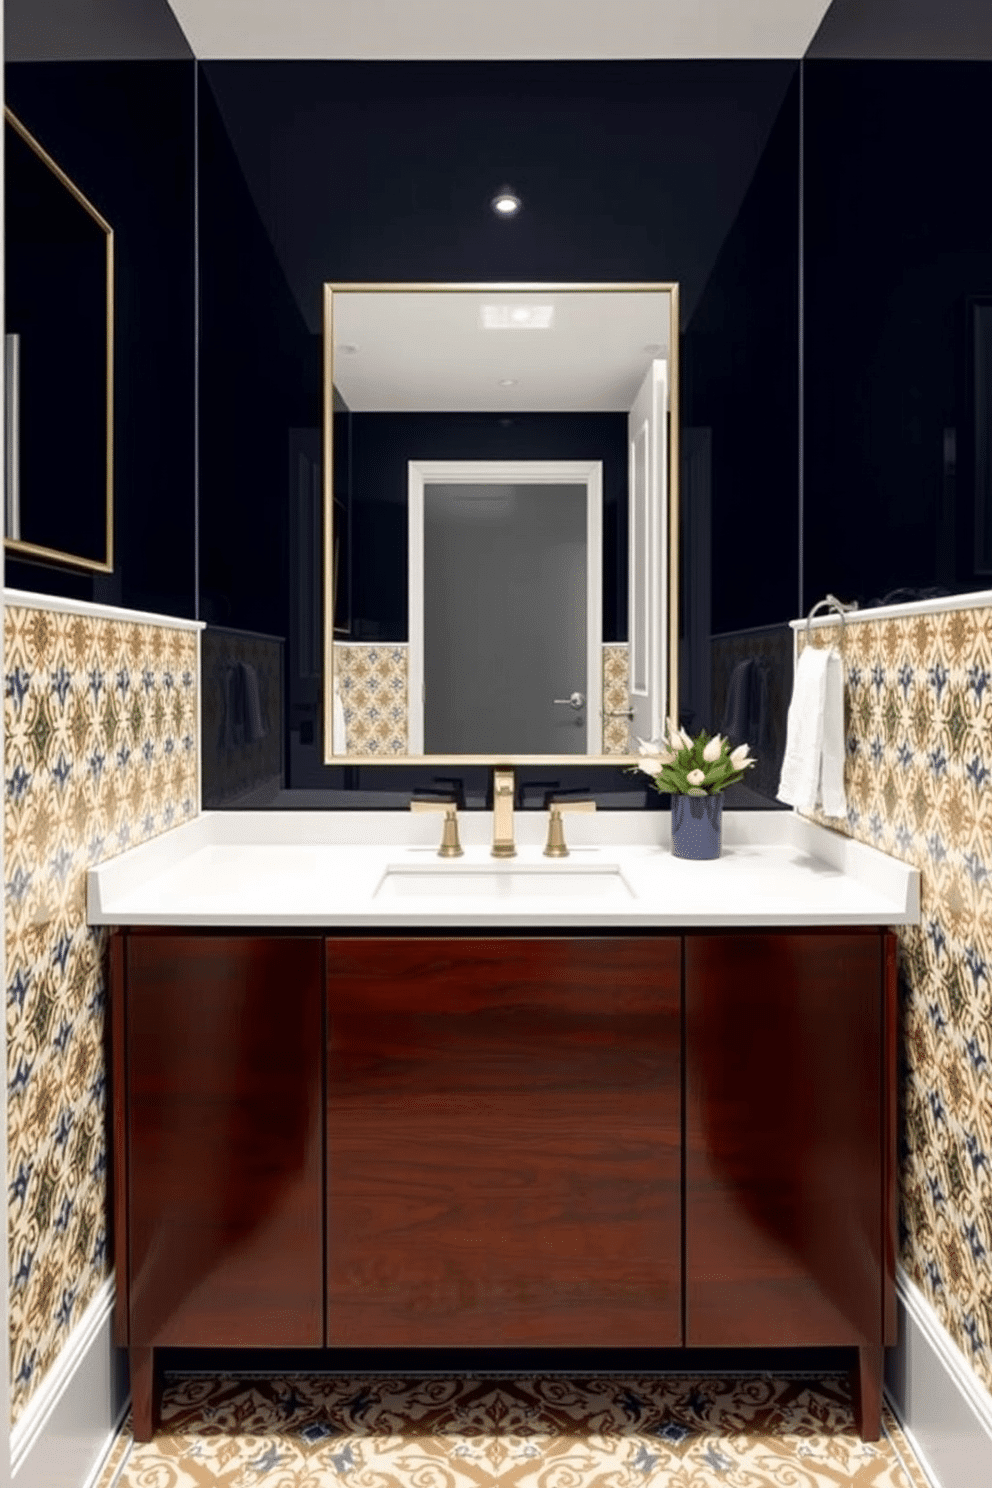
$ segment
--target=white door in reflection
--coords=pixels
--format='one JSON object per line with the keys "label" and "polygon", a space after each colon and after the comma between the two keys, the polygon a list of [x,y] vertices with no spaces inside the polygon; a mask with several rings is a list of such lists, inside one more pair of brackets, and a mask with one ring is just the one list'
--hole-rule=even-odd
{"label": "white door in reflection", "polygon": [[667,538],[669,516],[667,486],[667,425],[668,391],[667,362],[656,359],[648,370],[629,415],[629,610],[631,734],[643,740],[660,739],[663,733],[668,658],[668,583]]}
{"label": "white door in reflection", "polygon": [[[542,470],[542,479],[528,481],[525,465],[515,467],[517,480],[483,479],[500,467],[480,465],[473,480],[424,479],[421,500],[411,501],[411,559],[414,555],[413,520],[420,526],[422,589],[418,595],[411,562],[411,752],[438,755],[582,755],[601,751],[601,473],[597,462],[594,479],[550,479],[551,466]],[[416,709],[418,652],[422,655],[419,689],[423,711]]]}

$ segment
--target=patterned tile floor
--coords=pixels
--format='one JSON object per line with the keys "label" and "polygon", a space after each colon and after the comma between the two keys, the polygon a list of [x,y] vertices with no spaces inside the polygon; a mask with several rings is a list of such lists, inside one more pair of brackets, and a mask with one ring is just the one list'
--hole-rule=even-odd
{"label": "patterned tile floor", "polygon": [[276,1378],[186,1375],[167,1378],[160,1432],[151,1444],[134,1445],[125,1427],[95,1488],[448,1488],[694,1488],[929,1488],[897,1424],[886,1411],[882,1440],[867,1445],[855,1434],[845,1378],[695,1377],[433,1377],[293,1375]]}

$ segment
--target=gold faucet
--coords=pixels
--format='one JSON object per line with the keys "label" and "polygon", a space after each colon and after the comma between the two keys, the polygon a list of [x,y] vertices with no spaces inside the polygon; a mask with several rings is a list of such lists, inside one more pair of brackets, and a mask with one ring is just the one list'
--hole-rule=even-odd
{"label": "gold faucet", "polygon": [[457,812],[457,803],[453,800],[440,800],[433,801],[411,800],[410,809],[412,813],[443,812],[444,816],[441,844],[438,850],[438,856],[444,858],[455,858],[463,855],[458,833]]}
{"label": "gold faucet", "polygon": [[588,813],[596,811],[596,801],[590,798],[578,800],[574,799],[556,800],[552,799],[549,803],[549,828],[547,842],[543,852],[546,857],[561,858],[570,855],[565,841],[563,825],[563,814],[578,812]]}
{"label": "gold faucet", "polygon": [[506,768],[495,768],[493,778],[493,833],[491,855],[498,858],[509,858],[516,855],[513,814],[515,791],[513,770]]}

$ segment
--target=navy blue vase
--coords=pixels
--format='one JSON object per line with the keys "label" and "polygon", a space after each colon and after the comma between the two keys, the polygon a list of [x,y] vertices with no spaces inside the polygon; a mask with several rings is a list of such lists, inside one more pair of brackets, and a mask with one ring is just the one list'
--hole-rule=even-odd
{"label": "navy blue vase", "polygon": [[696,796],[673,794],[671,800],[671,835],[673,856],[684,859],[702,860],[719,858],[721,850],[722,792],[714,795]]}

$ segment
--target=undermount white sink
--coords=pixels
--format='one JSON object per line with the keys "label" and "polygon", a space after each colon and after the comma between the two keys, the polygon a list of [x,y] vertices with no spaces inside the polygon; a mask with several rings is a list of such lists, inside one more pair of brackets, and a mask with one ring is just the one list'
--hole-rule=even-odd
{"label": "undermount white sink", "polygon": [[455,862],[442,865],[389,865],[375,892],[376,899],[412,899],[463,897],[495,899],[573,899],[577,897],[616,900],[636,897],[616,864],[581,865],[543,864],[463,864]]}

